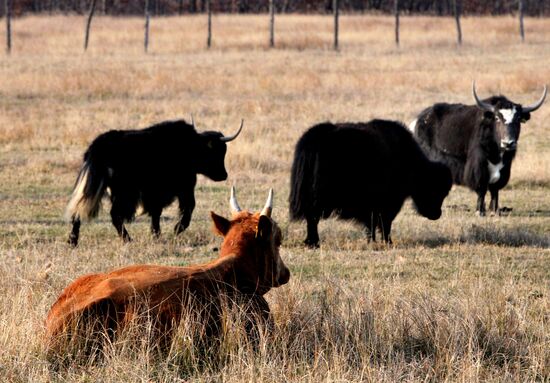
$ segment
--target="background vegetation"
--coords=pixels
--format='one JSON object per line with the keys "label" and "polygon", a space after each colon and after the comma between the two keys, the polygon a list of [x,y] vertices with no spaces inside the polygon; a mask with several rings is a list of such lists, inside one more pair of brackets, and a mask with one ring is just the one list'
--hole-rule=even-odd
{"label": "background vegetation", "polygon": [[[180,380],[261,381],[548,381],[550,377],[550,168],[550,105],[544,105],[523,128],[511,181],[501,195],[501,205],[514,208],[508,216],[480,218],[474,215],[475,194],[457,186],[445,202],[443,218],[433,223],[416,215],[408,203],[393,224],[394,247],[368,243],[359,226],[330,219],[321,223],[322,248],[314,251],[302,248],[306,225],[288,223],[287,200],[293,145],[306,128],[319,121],[358,121],[381,117],[409,122],[421,109],[437,101],[471,103],[470,86],[474,77],[483,96],[502,92],[517,102],[532,103],[550,79],[550,26],[545,20],[527,19],[528,42],[519,43],[515,18],[468,17],[463,20],[464,33],[474,36],[457,49],[454,40],[454,25],[451,19],[420,17],[403,18],[401,48],[393,47],[393,18],[381,16],[343,16],[340,52],[332,52],[332,18],[320,16],[291,15],[278,17],[278,49],[267,50],[266,16],[216,16],[214,20],[217,36],[210,51],[204,50],[205,17],[168,18],[152,23],[150,54],[142,54],[143,19],[97,17],[87,53],[81,55],[83,17],[25,17],[14,21],[15,44],[9,57],[0,53],[0,357],[2,381],[176,381]],[[113,344],[102,361],[94,364],[70,364],[56,371],[48,364],[42,340],[45,314],[65,285],[80,275],[136,263],[185,265],[212,260],[221,241],[211,233],[208,211],[229,215],[228,198],[230,185],[237,184],[241,207],[260,209],[271,186],[276,194],[274,217],[285,231],[282,256],[292,272],[290,283],[267,294],[276,320],[276,338],[264,339],[255,353],[236,337],[226,340],[223,364],[205,366],[175,350],[171,357],[159,358],[145,345]],[[98,221],[83,226],[80,246],[73,251],[65,244],[70,226],[61,218],[85,149],[95,136],[110,129],[140,128],[166,119],[187,118],[193,114],[199,130],[216,129],[230,134],[244,117],[244,133],[229,146],[226,162],[230,178],[219,184],[200,177],[196,191],[197,205],[190,228],[176,240],[171,231],[177,214],[174,206],[163,213],[163,239],[154,242],[149,233],[149,219],[141,217],[128,227],[135,241],[125,246],[118,239],[108,217],[108,202]]]}
{"label": "background vegetation", "polygon": [[[98,0],[97,5],[98,9],[104,13],[112,15],[134,14],[143,14],[145,3],[149,1],[149,6],[153,14],[162,15],[205,12],[208,0]],[[49,13],[53,12],[74,13],[83,13],[87,12],[93,0],[7,0],[12,1],[16,14],[29,13]],[[501,15],[513,13],[518,11],[518,0],[456,0],[465,13],[471,15],[489,14],[494,15]],[[451,15],[454,11],[455,0],[403,0],[399,0],[399,7],[403,12],[412,14]],[[278,12],[322,13],[332,11],[333,0],[274,0],[274,6]],[[210,0],[213,12],[252,13],[267,12],[270,0]],[[341,10],[348,12],[376,12],[389,13],[394,11],[394,0],[339,0]],[[550,0],[523,0],[524,12],[529,15],[536,16],[548,15],[550,11]],[[4,1],[0,6],[0,16],[4,11]]]}

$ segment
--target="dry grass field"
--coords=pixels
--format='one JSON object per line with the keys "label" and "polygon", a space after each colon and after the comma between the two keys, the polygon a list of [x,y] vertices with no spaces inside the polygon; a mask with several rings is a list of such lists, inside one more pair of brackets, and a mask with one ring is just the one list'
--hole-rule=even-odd
{"label": "dry grass field", "polygon": [[[519,42],[516,20],[507,17],[463,19],[464,46],[457,48],[453,20],[444,18],[402,17],[401,48],[394,47],[392,17],[343,16],[341,20],[341,52],[332,52],[332,24],[330,16],[281,16],[276,19],[276,50],[267,49],[267,16],[214,16],[213,21],[213,48],[206,51],[205,17],[164,18],[152,20],[150,53],[143,54],[143,19],[99,17],[93,21],[89,52],[82,54],[84,17],[27,17],[13,21],[13,50],[11,56],[0,53],[0,348],[0,380],[12,382],[80,381],[93,382],[253,381],[257,382],[382,381],[508,381],[513,382],[550,381],[550,101],[535,113],[523,129],[510,183],[501,194],[501,205],[514,208],[508,216],[480,218],[474,215],[475,193],[457,186],[445,201],[443,218],[433,222],[416,215],[408,202],[393,224],[393,247],[367,241],[360,228],[350,222],[327,220],[320,225],[321,249],[304,249],[305,224],[289,223],[287,198],[293,145],[304,130],[318,121],[364,121],[377,117],[409,121],[423,108],[437,101],[471,103],[470,82],[475,78],[481,96],[502,92],[517,102],[530,103],[539,98],[543,83],[550,84],[550,23],[543,19],[526,19],[526,43]],[[258,210],[271,186],[276,193],[274,216],[284,231],[282,256],[292,273],[290,283],[267,294],[277,325],[273,336],[263,339],[255,352],[237,334],[224,340],[219,363],[204,364],[183,344],[160,356],[146,344],[123,339],[107,348],[101,361],[78,360],[56,369],[50,367],[42,341],[45,314],[65,285],[80,275],[136,263],[187,265],[213,259],[220,241],[210,230],[209,210],[228,216],[229,186],[237,184],[241,206]],[[230,134],[244,117],[246,126],[240,138],[229,144],[226,163],[230,179],[219,184],[200,177],[196,191],[197,205],[190,228],[176,240],[172,233],[177,211],[174,205],[163,212],[163,239],[153,241],[146,216],[127,226],[135,241],[126,245],[119,241],[108,217],[108,202],[98,220],[83,226],[80,246],[73,250],[65,244],[70,227],[62,218],[84,150],[95,136],[110,129],[131,129],[174,118],[187,118],[193,114],[199,130],[214,129]]]}

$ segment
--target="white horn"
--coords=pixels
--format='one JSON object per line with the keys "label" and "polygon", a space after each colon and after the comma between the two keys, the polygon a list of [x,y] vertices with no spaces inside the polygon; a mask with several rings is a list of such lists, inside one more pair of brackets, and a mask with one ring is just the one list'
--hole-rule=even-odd
{"label": "white horn", "polygon": [[191,114],[191,124],[193,127],[194,128],[195,128],[195,124],[193,114]]}
{"label": "white horn", "polygon": [[235,214],[241,212],[241,209],[237,201],[235,193],[235,188],[233,185],[231,189],[230,204],[232,213]]}
{"label": "white horn", "polygon": [[242,119],[241,122],[241,124],[238,130],[234,135],[227,137],[222,137],[221,136],[220,141],[225,142],[229,142],[235,139],[241,132],[243,128],[244,123],[244,119]]}
{"label": "white horn", "polygon": [[262,210],[260,215],[265,215],[263,216],[271,217],[272,210],[273,206],[273,191],[272,187],[269,191],[269,194],[264,207]]}
{"label": "white horn", "polygon": [[473,96],[477,104],[481,109],[495,113],[495,109],[494,106],[479,99],[479,98],[476,92],[475,79],[472,83],[472,90]]}
{"label": "white horn", "polygon": [[526,106],[525,106],[522,108],[523,112],[532,112],[537,110],[543,104],[547,94],[547,87],[545,84],[542,96],[536,103]]}

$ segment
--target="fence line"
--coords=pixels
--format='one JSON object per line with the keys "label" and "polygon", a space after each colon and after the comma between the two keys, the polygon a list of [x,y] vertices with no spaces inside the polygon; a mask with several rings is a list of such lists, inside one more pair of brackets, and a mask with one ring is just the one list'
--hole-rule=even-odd
{"label": "fence line", "polygon": [[[11,22],[13,11],[13,0],[4,0],[4,7],[6,11],[6,50],[7,54],[11,54],[12,40],[12,27]],[[340,47],[339,36],[339,22],[340,0],[332,0],[332,9],[334,21],[334,32],[333,49],[337,51]],[[150,36],[150,19],[151,15],[150,8],[151,0],[145,0],[144,13],[145,19],[144,42],[144,51],[148,52]],[[275,0],[269,0],[269,47],[273,48],[275,44]],[[84,47],[84,52],[88,48],[91,31],[91,24],[95,11],[97,0],[91,0],[90,7],[85,26]],[[462,43],[463,38],[460,19],[462,8],[461,0],[453,0],[454,11],[454,15],[457,31],[457,42],[460,47]],[[211,0],[205,0],[205,10],[207,14],[207,48],[209,49],[212,44],[212,11]],[[394,0],[393,4],[395,21],[395,43],[399,48],[400,42],[400,14],[401,10],[399,0]],[[518,0],[519,22],[519,31],[522,43],[525,41],[524,20],[524,0]]]}
{"label": "fence line", "polygon": [[333,4],[334,22],[334,50],[338,50],[339,49],[338,42],[339,22],[339,0],[333,0]]}
{"label": "fence line", "polygon": [[144,13],[145,18],[144,35],[144,50],[146,53],[148,52],[149,38],[150,15],[149,6],[149,0],[145,0]]}
{"label": "fence line", "polygon": [[270,22],[270,47],[273,48],[274,46],[274,12],[275,14],[274,0],[269,0],[269,4]]}
{"label": "fence line", "polygon": [[456,25],[457,31],[457,40],[459,47],[462,43],[462,34],[460,21],[461,7],[460,0],[454,0],[454,12]]}
{"label": "fence line", "polygon": [[395,41],[397,46],[399,46],[399,0],[394,0],[394,4],[395,24]]}
{"label": "fence line", "polygon": [[11,52],[12,41],[11,36],[11,12],[12,14],[11,0],[5,0],[6,23],[6,51],[9,55]]}
{"label": "fence line", "polygon": [[86,51],[88,47],[90,29],[92,20],[94,13],[96,5],[96,0],[92,0],[89,13],[86,24],[85,32],[84,47],[84,51]]}
{"label": "fence line", "polygon": [[523,0],[519,0],[519,6],[518,4],[519,10],[519,20],[520,36],[523,43],[525,41],[524,26],[523,20],[524,14],[524,4]]}

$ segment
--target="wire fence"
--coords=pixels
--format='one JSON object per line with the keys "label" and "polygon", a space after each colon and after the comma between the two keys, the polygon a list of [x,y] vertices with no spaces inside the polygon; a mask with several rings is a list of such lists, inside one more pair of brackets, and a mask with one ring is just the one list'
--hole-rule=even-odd
{"label": "wire fence", "polygon": [[[150,18],[155,15],[183,14],[185,8],[190,14],[203,12],[207,18],[206,48],[212,47],[212,13],[217,12],[229,12],[234,11],[242,13],[259,12],[269,12],[269,47],[276,48],[275,16],[293,8],[309,10],[324,5],[323,12],[332,12],[334,19],[334,50],[340,49],[339,33],[340,11],[352,11],[379,10],[383,12],[393,12],[395,19],[395,45],[400,46],[400,14],[432,14],[451,15],[455,18],[457,44],[461,46],[463,39],[461,24],[461,16],[469,13],[483,14],[490,11],[496,13],[505,10],[517,15],[520,41],[525,41],[524,15],[536,12],[540,15],[545,15],[550,5],[550,0],[479,1],[473,0],[388,0],[384,1],[334,0],[315,1],[285,0],[250,1],[246,0],[185,0],[146,0],[142,3],[138,1],[108,0],[4,0],[2,11],[6,21],[6,52],[10,54],[12,47],[12,16],[22,14],[26,11],[40,14],[54,10],[58,12],[65,11],[70,8],[71,12],[82,13],[85,5],[87,14],[84,35],[84,52],[88,47],[94,14],[133,14],[135,6],[141,5],[140,15],[144,15],[144,51],[147,52],[150,38]],[[126,5],[123,13],[119,8],[123,1]],[[268,5],[265,10],[262,5]],[[307,4],[312,5],[308,9]]]}

